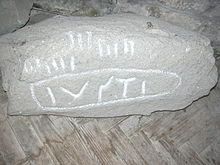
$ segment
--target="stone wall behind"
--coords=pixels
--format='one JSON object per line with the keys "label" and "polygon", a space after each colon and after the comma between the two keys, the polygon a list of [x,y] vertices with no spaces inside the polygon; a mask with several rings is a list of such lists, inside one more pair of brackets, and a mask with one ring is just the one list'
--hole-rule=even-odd
{"label": "stone wall behind", "polygon": [[208,37],[212,42],[216,55],[219,55],[220,49],[220,1],[218,0],[34,0],[34,8],[41,9],[47,11],[65,15],[74,15],[97,16],[101,16],[106,14],[121,13],[135,13],[140,15],[156,17],[182,27],[185,29],[196,31]]}

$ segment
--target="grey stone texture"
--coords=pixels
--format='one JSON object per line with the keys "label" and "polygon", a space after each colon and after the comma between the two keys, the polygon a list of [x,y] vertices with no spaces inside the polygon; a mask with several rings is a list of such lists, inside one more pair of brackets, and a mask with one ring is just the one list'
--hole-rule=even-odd
{"label": "grey stone texture", "polygon": [[130,12],[146,16],[152,16],[166,21],[175,25],[177,25],[186,29],[198,32],[203,35],[209,38],[212,42],[212,46],[214,47],[215,51],[220,52],[220,9],[219,11],[220,4],[220,0],[118,0],[116,7],[118,12]]}
{"label": "grey stone texture", "polygon": [[37,8],[47,11],[64,15],[68,15],[81,16],[79,15],[88,16],[98,16],[112,13],[112,12],[116,5],[112,0],[33,0],[34,2],[34,7]]}
{"label": "grey stone texture", "polygon": [[30,10],[31,10],[33,4],[32,0],[1,0],[0,3],[0,20],[1,24],[0,29],[0,35],[7,33],[12,32],[21,27],[25,25],[29,19]]}
{"label": "grey stone texture", "polygon": [[135,13],[141,15],[148,16],[152,16],[169,22],[175,25],[194,31],[198,32],[207,37],[212,41],[211,44],[214,48],[215,52],[220,53],[220,0],[34,0],[35,6],[41,9],[53,12],[55,12],[67,15],[77,15],[98,16],[107,14],[118,13]]}
{"label": "grey stone texture", "polygon": [[197,33],[192,32],[159,20],[155,18],[146,17],[128,14],[100,17],[69,17],[57,16],[36,24],[24,27],[14,33],[3,36],[0,40],[1,68],[3,79],[3,85],[4,89],[7,93],[9,101],[8,112],[11,115],[27,115],[48,114],[65,115],[79,117],[101,117],[118,116],[136,114],[141,114],[145,115],[155,111],[166,110],[175,110],[183,108],[187,106],[197,99],[208,94],[210,90],[217,82],[217,70],[215,65],[215,61],[209,39]]}

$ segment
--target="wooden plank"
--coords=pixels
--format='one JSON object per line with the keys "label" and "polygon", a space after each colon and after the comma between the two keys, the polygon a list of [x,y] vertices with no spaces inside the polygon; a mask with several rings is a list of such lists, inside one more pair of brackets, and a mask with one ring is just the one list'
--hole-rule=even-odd
{"label": "wooden plank", "polygon": [[[173,129],[168,132],[164,132],[170,139],[174,141],[174,145],[178,146],[177,147],[183,144],[189,140],[202,129],[206,126],[204,125],[209,123],[208,122],[212,121],[212,117],[209,114],[209,110],[204,107],[203,108],[199,108],[197,109],[197,113],[194,113],[192,116],[190,112],[186,120],[183,120],[178,124],[172,127]],[[194,109],[196,109],[197,108],[196,103]]]}
{"label": "wooden plank", "polygon": [[169,165],[178,165],[177,163],[172,156],[170,152],[167,152],[170,150],[166,150],[162,144],[158,141],[151,140],[151,142],[153,145],[155,149],[159,154],[162,158],[163,161],[164,159],[164,162],[168,162]]}
{"label": "wooden plank", "polygon": [[78,131],[80,135],[87,143],[87,145],[89,145],[91,150],[93,151],[99,160],[101,164],[110,165],[118,164],[122,165],[125,164],[121,159],[120,157],[115,151],[114,147],[112,143],[108,138],[94,122],[89,122],[80,127],[78,127]]}
{"label": "wooden plank", "polygon": [[172,141],[167,138],[168,137],[162,136],[164,137],[159,140],[159,141],[161,144],[167,151],[177,163],[178,164],[182,165],[183,163],[183,165],[187,163],[186,162],[185,158],[181,152],[173,145]]}
{"label": "wooden plank", "polygon": [[15,133],[14,135],[13,131],[8,123],[8,122],[6,119],[5,121],[0,123],[0,160],[1,164],[6,165],[17,165],[22,164],[28,161],[26,158],[25,154],[16,138]]}
{"label": "wooden plank", "polygon": [[125,133],[127,137],[134,136],[135,136],[135,133],[137,133],[143,129],[147,123],[151,122],[151,118],[148,116],[138,116],[134,115],[136,116],[131,116],[129,117],[125,120],[121,122],[119,126],[121,130]]}
{"label": "wooden plank", "polygon": [[47,143],[49,141],[53,141],[58,143],[62,143],[63,139],[59,134],[54,127],[53,123],[48,119],[47,115],[44,115],[40,116],[36,116],[30,117],[30,119],[32,122],[34,128],[36,132],[42,141],[43,143]]}
{"label": "wooden plank", "polygon": [[114,149],[115,153],[117,153],[124,162],[129,165],[137,164],[139,165],[143,164],[144,165],[148,164],[145,160],[138,152],[135,148],[133,144],[130,141],[119,127],[115,127],[115,128],[108,132],[108,137],[111,142],[112,145]]}
{"label": "wooden plank", "polygon": [[17,117],[11,117],[9,118],[9,122],[17,139],[19,142],[26,156],[30,163],[35,165],[39,164],[55,165],[59,164],[57,160],[52,158],[49,153],[50,152],[46,146],[40,139],[36,133],[30,122],[27,117],[21,117],[15,116]]}
{"label": "wooden plank", "polygon": [[181,145],[178,149],[184,157],[185,159],[185,164],[190,164],[201,165],[205,165],[205,163],[199,155],[199,154],[194,151],[191,147],[191,144],[190,143],[186,143],[182,145]]}
{"label": "wooden plank", "polygon": [[[65,127],[64,122],[62,123],[58,122],[58,117],[55,123],[54,120],[49,119],[46,115],[41,117],[33,117],[32,119],[34,123],[36,130],[38,130],[39,136],[50,148],[53,153],[61,165],[62,164],[68,165],[77,164],[89,164],[87,163],[94,164],[90,162],[93,162],[99,164],[97,160],[95,158],[91,159],[91,156],[86,156],[91,152],[89,152],[85,149],[85,145],[83,145],[81,140],[76,130],[72,129],[70,129],[66,130]],[[63,136],[61,131],[60,133],[58,128],[62,128],[61,127],[68,132],[68,135],[66,132],[66,136]],[[63,124],[61,126],[57,127],[59,124]],[[82,157],[83,154],[86,157]]]}
{"label": "wooden plank", "polygon": [[215,141],[219,139],[220,135],[220,120],[219,116],[218,118],[213,118],[208,122],[206,122],[207,125],[203,127],[200,131],[191,138],[189,140],[194,149],[197,153],[201,153],[204,150],[211,144],[215,142]]}
{"label": "wooden plank", "polygon": [[50,115],[52,116],[48,116],[48,120],[49,119],[51,124],[52,124],[54,129],[56,130],[55,132],[63,139],[65,139],[66,136],[69,136],[75,132],[75,124],[77,121],[77,119],[75,118],[71,118],[63,116],[54,116]]}
{"label": "wooden plank", "polygon": [[144,125],[143,126],[142,131],[143,129],[145,133],[149,138],[157,140],[161,138],[161,135],[162,137],[164,133],[170,131],[174,125],[178,124],[179,120],[179,118],[185,113],[182,111],[177,111],[177,112],[170,113],[172,112],[167,112],[153,113],[151,117],[150,115],[150,120]]}
{"label": "wooden plank", "polygon": [[138,152],[139,156],[140,154],[144,160],[149,164],[155,164],[164,165],[171,164],[176,164],[175,161],[171,161],[170,159],[164,158],[161,154],[161,153],[156,150],[154,145],[149,138],[145,135],[143,131],[141,131],[139,132],[133,136],[129,138],[132,143],[134,147]]}
{"label": "wooden plank", "polygon": [[204,150],[199,154],[206,160],[206,164],[213,165],[220,165],[220,138],[218,138],[215,142],[211,144]]}
{"label": "wooden plank", "polygon": [[64,139],[63,144],[66,146],[68,146],[67,151],[73,154],[74,154],[75,160],[76,158],[78,164],[96,164],[96,165],[100,164],[99,160],[98,159],[95,154],[94,154],[81,136],[78,132],[76,126],[77,124],[75,123],[79,122],[78,119],[67,117],[61,117],[53,116],[49,116],[49,118],[53,124],[55,128],[61,137]]}
{"label": "wooden plank", "polygon": [[53,153],[60,164],[70,164],[70,162],[73,164],[77,164],[76,160],[69,154],[68,150],[64,149],[66,148],[63,144],[64,139],[61,137],[54,127],[53,123],[51,123],[51,122],[46,115],[42,115],[44,116],[37,116],[31,117],[32,122],[35,129],[42,142],[48,145]]}
{"label": "wooden plank", "polygon": [[97,123],[97,127],[98,125],[99,127],[102,131],[102,132],[106,133],[113,128],[120,124],[128,118],[129,117],[117,117],[113,118],[102,118],[96,119]]}

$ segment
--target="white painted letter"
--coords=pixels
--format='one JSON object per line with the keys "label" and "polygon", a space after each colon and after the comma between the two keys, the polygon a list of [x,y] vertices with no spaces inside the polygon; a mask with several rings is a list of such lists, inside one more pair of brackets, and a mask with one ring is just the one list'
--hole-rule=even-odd
{"label": "white painted letter", "polygon": [[98,42],[99,54],[101,58],[103,55],[103,51],[101,43],[103,41],[100,39],[98,39]]}
{"label": "white painted letter", "polygon": [[113,76],[109,78],[109,79],[105,85],[101,85],[99,88],[98,95],[98,102],[101,102],[102,100],[102,93],[104,89],[107,89],[111,82],[114,77]]}
{"label": "white painted letter", "polygon": [[67,32],[67,34],[70,40],[71,43],[70,46],[72,50],[74,47],[74,40],[73,33],[74,32],[71,31]]}
{"label": "white painted letter", "polygon": [[120,78],[116,79],[118,81],[122,83],[123,83],[123,95],[122,93],[123,98],[127,98],[127,91],[128,83],[132,81],[136,80],[136,78],[122,79],[118,79]]}
{"label": "white painted letter", "polygon": [[56,101],[53,93],[50,87],[48,87],[46,88],[51,100],[53,105],[57,102]]}
{"label": "white painted letter", "polygon": [[116,44],[118,43],[114,44],[114,50],[115,56],[117,59],[118,55],[118,44]]}
{"label": "white painted letter", "polygon": [[142,88],[141,92],[144,96],[145,95],[146,87],[146,81],[143,81],[142,84]]}
{"label": "white painted letter", "polygon": [[80,48],[80,50],[83,50],[83,48],[82,45],[83,47],[82,43],[83,45],[82,40],[82,34],[79,34],[77,35],[78,39],[78,44]]}
{"label": "white painted letter", "polygon": [[129,53],[132,57],[134,54],[134,42],[132,41],[128,41],[128,39],[124,39],[124,54],[128,54]]}
{"label": "white painted letter", "polygon": [[92,32],[86,31],[88,32],[86,32],[88,36],[87,40],[88,48],[89,50],[92,46]]}
{"label": "white painted letter", "polygon": [[63,58],[60,58],[60,64],[63,69],[65,69],[65,64]]}
{"label": "white painted letter", "polygon": [[58,70],[59,69],[55,60],[54,58],[52,61],[52,64],[55,70]]}
{"label": "white painted letter", "polygon": [[106,45],[107,51],[107,55],[110,56],[111,54],[110,45]]}
{"label": "white painted letter", "polygon": [[51,70],[49,66],[47,65],[49,64],[45,64],[45,66],[47,70],[48,73],[51,74]]}
{"label": "white painted letter", "polygon": [[87,84],[88,86],[89,81],[87,81],[83,86],[79,92],[80,93],[74,94],[76,93],[73,93],[65,88],[61,87],[60,88],[63,92],[69,94],[70,95],[75,99],[80,97],[86,88]]}
{"label": "white painted letter", "polygon": [[74,71],[75,67],[75,61],[73,56],[71,56],[70,63],[71,70]]}

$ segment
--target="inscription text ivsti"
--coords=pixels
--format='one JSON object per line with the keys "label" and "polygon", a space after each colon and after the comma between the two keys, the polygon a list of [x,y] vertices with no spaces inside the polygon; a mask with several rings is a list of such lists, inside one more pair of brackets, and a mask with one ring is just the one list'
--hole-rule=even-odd
{"label": "inscription text ivsti", "polygon": [[[40,107],[44,110],[67,110],[65,109],[74,110],[86,109],[88,108],[133,102],[160,97],[173,93],[181,84],[181,77],[175,73],[156,69],[146,69],[148,70],[133,68],[103,68],[75,73],[76,68],[74,55],[71,55],[67,60],[61,57],[58,59],[51,58],[50,64],[43,64],[39,59],[35,59],[34,63],[29,61],[25,62],[24,67],[24,71],[28,73],[37,72],[37,66],[44,65],[45,70],[49,75],[59,70],[63,70],[64,74],[53,75],[49,78],[35,82],[30,84],[30,89],[33,99],[37,104]],[[90,50],[94,47],[98,48],[98,52],[97,61],[103,57],[112,57],[117,58],[119,55],[119,50],[118,48],[123,46],[123,54],[126,56],[134,56],[135,50],[135,45],[134,41],[125,38],[122,43],[115,43],[112,45],[107,44],[106,40],[100,39],[94,42],[92,32],[85,32],[85,34],[79,33],[75,34],[72,32],[67,32],[66,34],[69,40],[70,45],[68,49],[72,52],[74,49],[83,50]],[[163,77],[166,82],[171,85],[163,90],[154,88],[156,85],[149,82],[158,76]],[[62,101],[60,96],[65,96],[68,102]],[[56,87],[50,85],[54,81],[58,82]],[[64,82],[70,82],[71,86],[65,86]],[[43,91],[45,95],[39,95],[39,91]],[[95,92],[95,94],[90,94]],[[87,36],[85,40],[85,36]]]}

